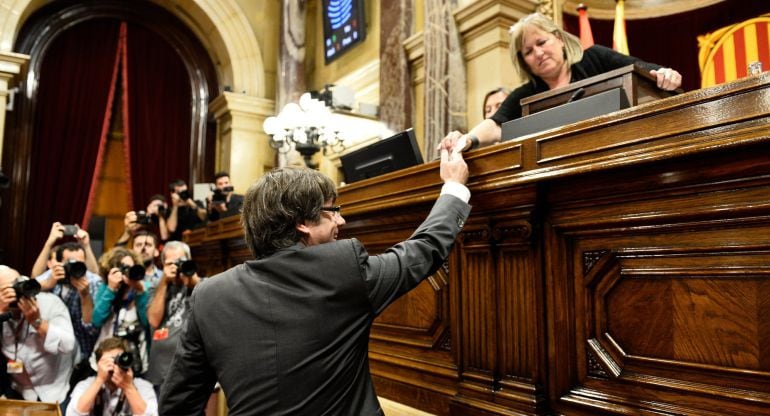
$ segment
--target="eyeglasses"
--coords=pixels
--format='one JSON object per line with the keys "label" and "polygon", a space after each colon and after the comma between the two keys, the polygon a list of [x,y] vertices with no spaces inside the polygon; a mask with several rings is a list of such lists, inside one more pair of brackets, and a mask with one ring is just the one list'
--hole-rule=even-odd
{"label": "eyeglasses", "polygon": [[331,207],[321,207],[320,210],[334,213],[334,215],[339,216],[341,216],[341,206],[335,206]]}

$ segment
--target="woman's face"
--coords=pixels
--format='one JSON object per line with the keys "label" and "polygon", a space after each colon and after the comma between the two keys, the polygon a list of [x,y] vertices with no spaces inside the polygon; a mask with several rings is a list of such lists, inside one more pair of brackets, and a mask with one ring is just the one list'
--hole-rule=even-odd
{"label": "woman's face", "polygon": [[507,96],[503,91],[499,91],[495,93],[488,96],[484,104],[484,118],[486,119],[490,117],[495,114]]}
{"label": "woman's face", "polygon": [[523,33],[522,40],[521,55],[533,74],[543,79],[557,79],[565,64],[564,53],[564,44],[562,40],[552,33],[546,32],[535,26],[525,26]]}

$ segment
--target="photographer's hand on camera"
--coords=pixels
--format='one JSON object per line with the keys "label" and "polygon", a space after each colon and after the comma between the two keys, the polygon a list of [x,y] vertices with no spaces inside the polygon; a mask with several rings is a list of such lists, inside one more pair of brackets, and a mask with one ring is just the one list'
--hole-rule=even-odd
{"label": "photographer's hand on camera", "polygon": [[10,284],[0,289],[0,312],[7,312],[9,309],[12,303],[16,302],[16,293],[13,287]]}
{"label": "photographer's hand on camera", "polygon": [[108,288],[115,292],[120,288],[120,284],[124,282],[124,276],[118,267],[114,267],[108,272],[107,280]]}
{"label": "photographer's hand on camera", "polygon": [[45,244],[48,249],[54,246],[55,243],[64,236],[64,226],[59,222],[54,222],[51,227],[50,232]]}
{"label": "photographer's hand on camera", "polygon": [[83,277],[78,278],[74,277],[70,277],[70,285],[78,292],[81,297],[88,296],[89,294],[89,284],[87,278]]}
{"label": "photographer's hand on camera", "polygon": [[41,319],[40,312],[35,299],[24,297],[20,297],[17,302],[17,303],[22,314],[30,326],[36,329],[40,336],[44,339],[47,332],[48,326],[47,321]]}

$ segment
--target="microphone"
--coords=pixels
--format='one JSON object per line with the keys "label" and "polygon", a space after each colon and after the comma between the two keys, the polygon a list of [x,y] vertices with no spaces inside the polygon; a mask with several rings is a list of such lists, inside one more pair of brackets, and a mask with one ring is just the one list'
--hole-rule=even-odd
{"label": "microphone", "polygon": [[585,89],[581,87],[576,90],[565,103],[570,103],[577,100],[581,98],[585,95]]}

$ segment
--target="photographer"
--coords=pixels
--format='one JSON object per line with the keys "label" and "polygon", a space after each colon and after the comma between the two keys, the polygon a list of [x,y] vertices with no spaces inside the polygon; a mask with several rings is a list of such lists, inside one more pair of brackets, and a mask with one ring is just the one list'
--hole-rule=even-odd
{"label": "photographer", "polygon": [[131,211],[127,212],[124,217],[124,227],[123,234],[122,232],[114,246],[126,246],[131,238],[141,231],[147,231],[160,236],[161,241],[166,241],[169,236],[169,232],[166,218],[169,213],[166,201],[163,195],[157,194],[152,197],[145,210]]}
{"label": "photographer", "polygon": [[172,206],[167,221],[170,240],[174,240],[181,241],[184,232],[203,224],[206,218],[206,210],[200,202],[194,200],[186,184],[183,180],[179,179],[169,184]]}
{"label": "photographer", "polygon": [[92,318],[94,306],[93,298],[98,290],[99,286],[103,284],[99,275],[87,271],[83,261],[85,254],[81,246],[73,242],[68,242],[54,248],[51,252],[51,257],[47,264],[48,270],[36,278],[44,291],[49,291],[63,301],[68,310],[79,349],[79,354],[75,358],[76,365],[69,385],[73,385],[87,376],[89,371],[88,359],[93,349],[100,329],[93,325]]}
{"label": "photographer", "polygon": [[157,388],[161,385],[175,350],[177,341],[185,322],[186,314],[189,309],[189,298],[194,288],[201,280],[197,273],[197,268],[191,260],[190,248],[187,244],[177,241],[169,241],[164,247],[161,257],[163,265],[163,278],[157,288],[148,308],[148,319],[153,332],[150,357],[150,368],[145,377]]}
{"label": "photographer", "polygon": [[0,265],[0,313],[10,312],[10,319],[2,324],[2,350],[7,362],[6,368],[11,382],[12,391],[3,392],[8,396],[18,397],[28,401],[61,402],[66,399],[76,345],[75,339],[67,308],[60,299],[49,293],[37,293],[41,288],[36,281],[20,276],[18,272],[4,265]]}
{"label": "photographer", "polygon": [[114,336],[122,338],[128,341],[129,350],[137,356],[134,364],[134,373],[139,375],[147,371],[148,361],[148,352],[146,334],[149,329],[146,312],[148,300],[148,295],[144,281],[144,268],[139,257],[132,251],[121,247],[116,247],[102,255],[99,261],[102,274],[105,284],[100,287],[96,295],[93,317],[93,324],[101,327],[98,341]]}
{"label": "photographer", "polygon": [[207,199],[208,215],[209,221],[215,221],[221,218],[234,215],[239,215],[243,204],[243,195],[233,193],[233,189],[228,172],[223,171],[215,174],[213,194]]}
{"label": "photographer", "polygon": [[106,339],[101,342],[95,352],[96,364],[96,375],[82,381],[75,386],[66,411],[66,416],[143,415],[157,415],[157,401],[156,396],[150,383],[140,378],[135,378],[131,365],[132,355],[126,354],[127,348],[126,342],[119,338],[112,337]]}
{"label": "photographer", "polygon": [[50,257],[52,249],[57,242],[65,237],[70,237],[74,238],[83,251],[83,256],[77,260],[86,262],[87,269],[93,273],[98,273],[98,265],[93,251],[90,245],[90,237],[87,231],[79,228],[77,225],[64,225],[59,222],[54,222],[48,237],[32,268],[30,275],[34,277],[39,276],[45,272],[46,264]]}

